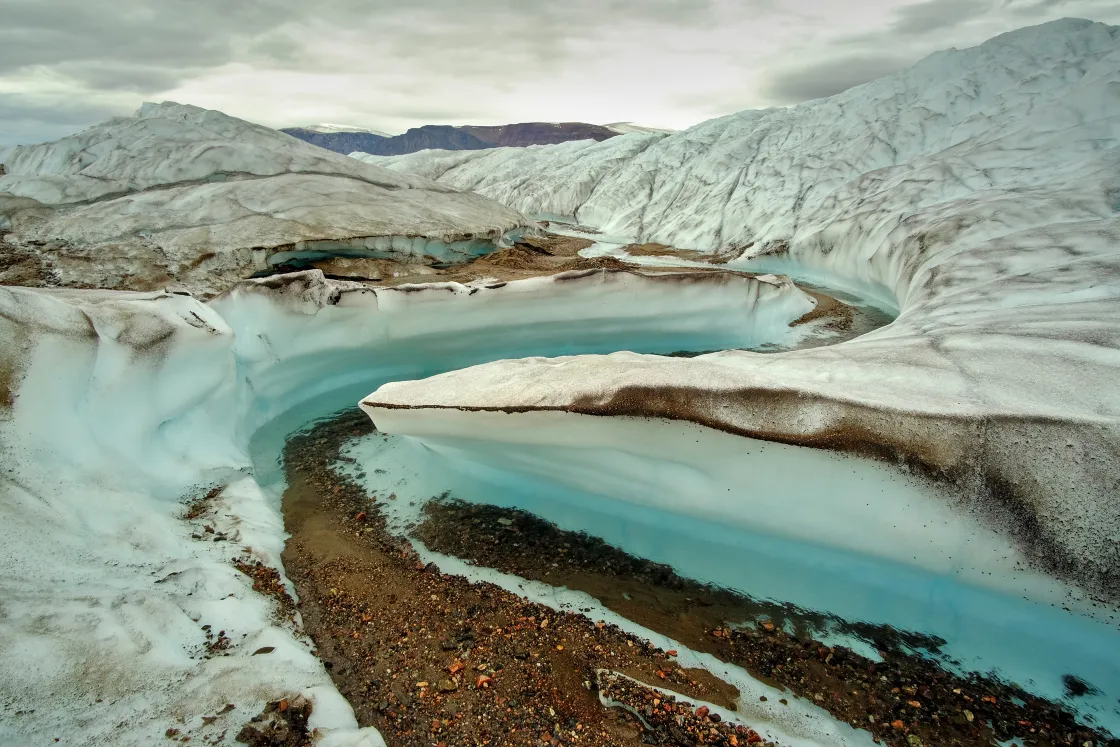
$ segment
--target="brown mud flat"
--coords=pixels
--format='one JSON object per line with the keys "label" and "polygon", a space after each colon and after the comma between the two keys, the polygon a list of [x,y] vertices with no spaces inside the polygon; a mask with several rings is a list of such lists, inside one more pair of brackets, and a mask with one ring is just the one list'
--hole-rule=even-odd
{"label": "brown mud flat", "polygon": [[592,745],[681,744],[662,728],[645,724],[631,713],[602,706],[597,693],[598,670],[617,671],[642,682],[656,682],[689,698],[733,708],[739,691],[705,671],[680,669],[671,655],[613,627],[574,613],[560,613],[485,583],[475,584],[419,563],[408,541],[388,534],[378,508],[357,484],[333,471],[340,449],[351,437],[373,432],[372,422],[361,412],[348,412],[289,439],[285,459],[289,487],[284,496],[285,521],[291,535],[283,555],[284,566],[298,592],[304,625],[338,688],[351,704],[361,725],[378,727],[390,746],[587,744]]}
{"label": "brown mud flat", "polygon": [[368,282],[374,287],[392,287],[407,284],[446,282],[468,283],[483,279],[492,279],[503,282],[538,277],[572,271],[599,269],[634,269],[634,266],[610,257],[586,258],[578,256],[578,251],[593,242],[562,237],[542,238],[525,238],[513,246],[484,255],[470,262],[441,268],[424,265],[403,263],[387,259],[338,258],[309,263],[331,278]]}
{"label": "brown mud flat", "polygon": [[20,246],[7,242],[7,233],[0,233],[0,285],[32,287],[48,287],[53,284],[51,269],[43,256],[35,252],[33,248]]}
{"label": "brown mud flat", "polygon": [[657,256],[702,261],[710,261],[720,259],[715,255],[695,250],[688,250],[676,249],[668,245],[652,242],[640,244],[629,244],[622,249],[630,256]]}
{"label": "brown mud flat", "polygon": [[[1060,704],[1039,699],[1009,683],[980,676],[960,677],[941,668],[928,654],[936,656],[942,641],[915,633],[861,623],[854,624],[792,606],[761,601],[679,577],[670,567],[635,557],[585,534],[567,532],[526,512],[441,499],[425,506],[425,521],[413,532],[429,549],[533,580],[587,592],[610,610],[699,651],[740,666],[760,680],[816,703],[853,727],[870,730],[877,740],[889,745],[988,745],[1018,737],[1027,745],[1120,745],[1120,741],[1078,723]],[[841,646],[828,646],[813,639],[828,628],[872,642],[883,660],[878,663]],[[1067,680],[1071,694],[1088,692],[1092,685],[1071,678]]]}
{"label": "brown mud flat", "polygon": [[[825,320],[823,328],[840,334],[851,330],[853,325],[854,312],[853,308],[826,294],[801,287],[801,290],[815,299],[817,303],[815,309],[792,322],[790,326],[800,326]],[[830,345],[835,343],[829,340]]]}

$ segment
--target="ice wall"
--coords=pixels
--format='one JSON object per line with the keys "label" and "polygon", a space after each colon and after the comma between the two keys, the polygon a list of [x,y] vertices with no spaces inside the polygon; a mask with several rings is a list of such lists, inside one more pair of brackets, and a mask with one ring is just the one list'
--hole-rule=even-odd
{"label": "ice wall", "polygon": [[[936,53],[913,67],[831,97],[785,109],[741,112],[668,136],[647,136],[642,151],[620,158],[626,136],[579,150],[518,154],[498,150],[450,159],[443,154],[414,154],[406,161],[377,161],[392,168],[417,168],[451,185],[470,186],[531,212],[571,213],[610,232],[687,248],[737,251],[731,267],[746,269],[806,268],[822,276],[846,276],[854,287],[884,287],[893,294],[901,315],[887,327],[841,345],[766,356],[734,352],[692,361],[633,359],[498,363],[431,382],[389,384],[369,402],[393,407],[536,408],[685,419],[756,438],[873,456],[944,480],[964,497],[958,506],[1011,538],[1034,566],[1115,605],[1120,599],[1120,515],[1114,501],[1120,434],[1120,282],[1120,230],[1115,163],[1120,147],[1120,27],[1068,19],[999,36],[975,48]],[[577,207],[545,190],[559,159],[589,175],[585,198]],[[522,166],[516,183],[509,168]]]}
{"label": "ice wall", "polygon": [[326,151],[276,131],[204,109],[169,102],[146,106],[134,116],[113,119],[60,141],[6,150],[2,163],[7,173],[0,175],[0,224],[24,254],[40,257],[48,268],[52,284],[144,290],[172,285],[213,294],[267,266],[268,258],[303,243],[370,243],[391,254],[393,243],[403,245],[405,256],[431,262],[461,261],[497,247],[505,234],[528,224],[524,216],[487,198],[416,177],[405,176]]}
{"label": "ice wall", "polygon": [[[792,333],[787,324],[812,309],[814,301],[783,279],[756,280],[740,275],[647,275],[597,271],[512,282],[449,283],[381,289],[328,280],[317,270],[242,283],[209,305],[181,294],[0,288],[0,672],[0,742],[62,739],[69,744],[146,745],[161,741],[167,728],[196,729],[231,702],[237,709],[221,717],[232,727],[259,713],[265,701],[301,691],[317,701],[316,725],[340,745],[377,744],[375,732],[361,731],[307,642],[273,618],[271,602],[251,590],[251,581],[228,563],[243,552],[278,569],[284,534],[278,494],[262,489],[249,456],[250,442],[262,426],[320,396],[357,386],[363,391],[395,377],[421,376],[506,355],[553,352],[597,352],[625,347],[671,352],[698,343],[706,347],[776,341]],[[186,497],[203,495],[212,485],[228,485],[205,518],[227,541],[197,541],[198,524],[182,520]],[[206,657],[204,624],[231,637],[229,656]],[[269,433],[275,459],[286,432],[277,424]],[[327,412],[304,412],[294,426]],[[277,650],[261,657],[251,653],[268,645]]]}
{"label": "ice wall", "polygon": [[372,411],[379,427],[409,433],[407,438],[359,438],[348,452],[371,494],[397,493],[391,512],[398,528],[423,520],[420,505],[435,495],[523,509],[575,532],[587,532],[635,555],[671,565],[677,573],[757,598],[942,638],[941,659],[957,671],[993,673],[1054,701],[1066,698],[1064,676],[1074,674],[1099,689],[1089,696],[1066,701],[1071,709],[1115,731],[1120,728],[1117,632],[1112,621],[1062,609],[1072,605],[1064,585],[1031,570],[1008,538],[948,503],[940,485],[871,460],[822,450],[744,438],[680,420],[593,416],[559,411],[488,412],[436,409]]}

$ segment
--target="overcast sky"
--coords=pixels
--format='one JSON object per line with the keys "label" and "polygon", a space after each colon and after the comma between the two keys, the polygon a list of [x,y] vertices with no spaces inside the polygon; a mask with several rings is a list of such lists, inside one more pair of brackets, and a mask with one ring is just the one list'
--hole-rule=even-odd
{"label": "overcast sky", "polygon": [[1120,24],[1120,0],[692,0],[124,0],[0,0],[0,145],[52,140],[117,114],[131,113],[144,101],[172,100],[204,106],[275,127],[325,122],[364,126],[396,133],[421,124],[495,124],[526,121],[636,122],[678,129],[741,109],[794,103],[831,94],[901,68],[940,48],[971,46],[1004,31],[1071,15]]}

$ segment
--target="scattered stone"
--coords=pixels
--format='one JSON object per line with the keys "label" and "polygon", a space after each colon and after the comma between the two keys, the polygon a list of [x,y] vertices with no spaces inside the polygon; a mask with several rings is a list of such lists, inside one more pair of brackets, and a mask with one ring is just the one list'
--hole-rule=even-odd
{"label": "scattered stone", "polygon": [[313,708],[309,700],[299,695],[291,700],[285,699],[269,703],[261,714],[246,724],[236,736],[236,740],[251,747],[310,747],[312,740],[307,724]]}

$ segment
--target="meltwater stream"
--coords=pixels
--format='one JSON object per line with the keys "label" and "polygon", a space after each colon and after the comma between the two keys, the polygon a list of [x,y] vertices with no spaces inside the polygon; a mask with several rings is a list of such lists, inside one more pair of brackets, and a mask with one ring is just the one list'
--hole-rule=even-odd
{"label": "meltwater stream", "polygon": [[[852,533],[867,552],[803,542],[780,531],[782,522],[804,525],[821,519],[808,513],[782,513],[784,491],[819,497],[822,503],[874,492],[868,506],[915,503],[938,488],[875,462],[813,449],[749,440],[682,422],[584,418],[589,440],[562,450],[540,448],[530,442],[492,454],[467,438],[428,443],[380,434],[357,440],[350,447],[371,493],[397,493],[402,506],[447,494],[464,500],[525,509],[567,530],[588,532],[634,555],[671,565],[680,575],[758,598],[786,602],[848,620],[882,624],[943,638],[942,662],[957,671],[992,673],[1052,701],[1067,698],[1063,676],[1073,675],[1092,686],[1088,693],[1065,702],[1089,723],[1120,733],[1120,653],[1113,624],[1062,610],[1058,589],[1031,589],[1033,598],[1050,594],[1053,603],[1033,602],[1009,589],[996,590],[960,580],[953,566],[951,546],[942,572],[883,560],[875,544],[901,541],[887,534],[861,533],[861,513],[854,511],[848,526],[821,526],[821,532]],[[274,404],[275,417],[252,435],[251,450],[257,481],[278,495],[284,488],[279,455],[289,434],[347,407],[388,381],[419,378],[491,360],[536,355],[568,355],[620,351],[663,353],[727,346],[719,333],[686,335],[573,322],[558,321],[534,332],[528,327],[482,346],[437,339],[387,347],[379,358],[341,359],[337,365],[352,367],[342,386],[320,393],[286,412]],[[652,465],[627,449],[627,443],[652,433],[670,444],[662,464]],[[720,506],[736,506],[726,521],[719,517]],[[928,543],[944,542],[931,524]],[[985,548],[962,546],[959,551],[975,556]],[[683,441],[690,443],[687,453],[671,453]],[[745,528],[752,520],[775,531]],[[867,523],[891,519],[867,513]]]}

